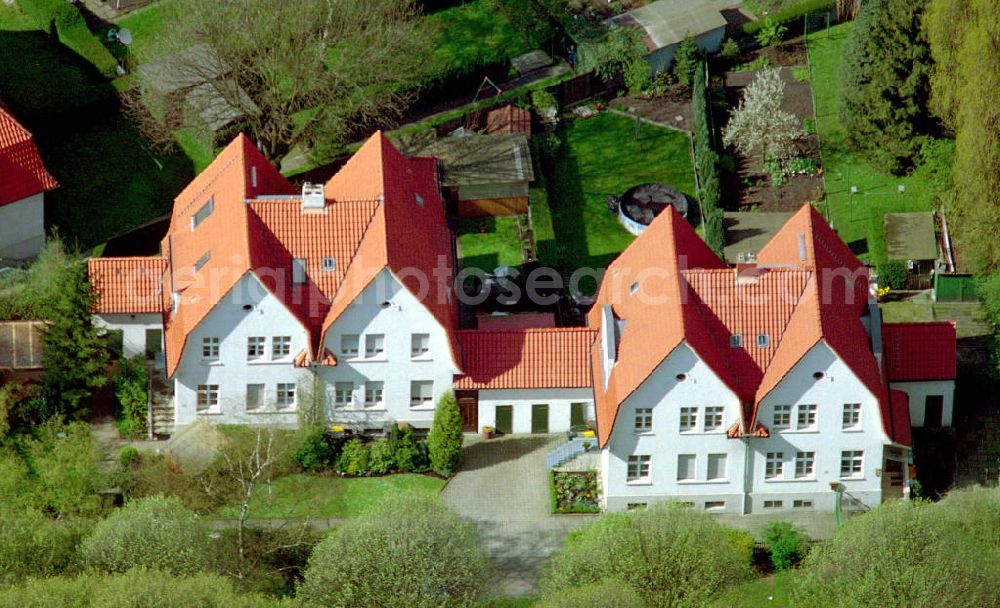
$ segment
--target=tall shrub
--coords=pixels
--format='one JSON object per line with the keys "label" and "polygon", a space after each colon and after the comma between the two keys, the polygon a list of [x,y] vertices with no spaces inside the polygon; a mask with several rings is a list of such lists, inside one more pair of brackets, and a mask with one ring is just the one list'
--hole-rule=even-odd
{"label": "tall shrub", "polygon": [[453,392],[449,391],[443,394],[437,405],[431,428],[428,437],[428,445],[431,469],[444,476],[450,476],[462,462],[463,422],[457,401]]}
{"label": "tall shrub", "polygon": [[149,377],[142,356],[136,356],[129,359],[121,359],[119,363],[119,373],[114,377],[115,394],[121,409],[119,414],[118,427],[119,431],[123,436],[133,438],[143,435],[147,429],[148,383]]}
{"label": "tall shrub", "polygon": [[695,36],[689,33],[684,38],[679,45],[674,58],[673,72],[678,82],[685,86],[693,85],[696,72],[703,70],[702,58],[702,54]]}
{"label": "tall shrub", "polygon": [[762,532],[762,539],[768,547],[773,564],[777,570],[785,570],[797,564],[805,554],[808,538],[788,522],[776,521],[767,525]]}
{"label": "tall shrub", "polygon": [[693,76],[693,84],[692,103],[695,125],[694,142],[695,166],[699,179],[698,197],[705,222],[703,227],[706,243],[721,259],[723,255],[724,239],[724,230],[722,212],[719,206],[721,195],[721,184],[719,176],[719,158],[712,148],[712,135],[708,119],[708,103],[704,64],[699,65]]}

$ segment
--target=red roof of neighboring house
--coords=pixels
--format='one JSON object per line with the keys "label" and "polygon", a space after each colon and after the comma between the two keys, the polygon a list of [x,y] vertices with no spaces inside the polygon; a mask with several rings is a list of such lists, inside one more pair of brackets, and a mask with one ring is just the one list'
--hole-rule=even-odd
{"label": "red roof of neighboring house", "polygon": [[88,274],[91,286],[96,295],[94,310],[100,313],[124,313],[129,314],[162,312],[161,282],[167,265],[166,258],[138,257],[128,258],[95,258],[88,260]]}
{"label": "red roof of neighboring house", "polygon": [[905,391],[893,389],[889,391],[889,398],[891,411],[888,422],[883,414],[883,422],[891,431],[890,435],[895,442],[907,446],[912,445],[911,432],[911,423],[909,405],[909,395]]}
{"label": "red roof of neighboring house", "polygon": [[36,194],[56,188],[58,184],[45,168],[31,133],[13,118],[14,117],[0,104],[0,206],[15,202]]}
{"label": "red roof of neighboring house", "polygon": [[956,328],[954,321],[941,322],[895,323],[883,323],[882,328],[884,347],[884,357],[889,382],[944,380],[953,380],[956,376],[956,357],[957,353]]}
{"label": "red roof of neighboring house", "polygon": [[455,389],[587,388],[591,386],[591,373],[589,363],[589,349],[596,335],[595,331],[584,328],[538,328],[515,330],[462,330],[457,332],[462,351],[463,368],[465,375],[455,382]]}
{"label": "red roof of neighboring house", "polygon": [[486,125],[484,132],[488,134],[506,134],[523,133],[529,135],[531,134],[531,117],[528,111],[510,104],[499,108],[492,110],[487,114]]}

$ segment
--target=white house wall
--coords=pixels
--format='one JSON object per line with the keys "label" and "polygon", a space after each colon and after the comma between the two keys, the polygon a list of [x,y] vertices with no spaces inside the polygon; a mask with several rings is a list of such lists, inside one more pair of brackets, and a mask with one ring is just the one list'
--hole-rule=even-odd
{"label": "white house wall", "polygon": [[36,256],[42,248],[45,240],[44,217],[44,193],[39,193],[0,207],[0,258],[26,259]]}
{"label": "white house wall", "polygon": [[[739,399],[705,363],[686,345],[682,344],[669,355],[640,387],[621,404],[612,434],[602,454],[602,490],[606,508],[611,511],[625,510],[630,504],[646,504],[666,499],[693,502],[696,508],[705,508],[705,502],[725,502],[719,512],[742,512],[743,447],[741,441],[728,439],[725,430],[741,417]],[[651,474],[648,482],[627,482],[627,464],[629,455],[651,455]],[[708,454],[726,453],[726,480],[707,481]],[[720,431],[704,432],[704,409],[708,406],[724,406],[724,418]],[[694,454],[696,458],[694,481],[677,481],[678,454]],[[680,433],[680,407],[699,407],[698,431]],[[652,433],[636,434],[634,424],[636,408],[652,408]],[[683,380],[678,379],[679,374],[685,375]]]}
{"label": "white house wall", "polygon": [[[175,418],[177,426],[186,426],[201,417],[211,423],[228,423],[291,426],[297,424],[297,414],[293,406],[279,412],[274,404],[277,383],[297,383],[307,375],[307,371],[293,366],[293,357],[307,347],[307,334],[304,327],[279,299],[265,289],[253,274],[248,273],[213,309],[190,334],[175,375]],[[197,387],[202,384],[219,385],[219,406],[215,412],[201,413],[197,412]],[[246,411],[247,384],[265,384],[264,408],[254,412]],[[265,357],[259,361],[247,361],[247,339],[252,336],[266,337]],[[201,356],[204,337],[220,337],[220,355],[218,362],[205,362]],[[290,356],[280,360],[271,360],[272,341],[274,336],[291,336]]]}
{"label": "white house wall", "polygon": [[162,350],[162,315],[158,313],[140,313],[136,314],[107,314],[93,315],[94,326],[111,330],[121,330],[123,335],[123,356],[132,357],[145,354],[146,344],[146,331],[150,329],[157,329],[161,330],[160,339],[160,350]]}
{"label": "white house wall", "polygon": [[947,427],[952,426],[953,416],[954,386],[954,380],[939,380],[937,381],[903,382],[896,382],[890,383],[890,388],[901,390],[907,393],[909,397],[909,408],[912,427],[923,427],[925,415],[925,401],[927,396],[936,395],[943,395],[942,418],[942,426]]}
{"label": "white house wall", "polygon": [[[433,418],[435,406],[441,395],[450,389],[457,367],[453,361],[447,331],[410,291],[389,270],[383,270],[377,277],[344,312],[327,333],[325,345],[337,357],[338,365],[318,368],[327,390],[331,421],[369,428],[383,428],[391,421],[408,423],[417,428],[429,428]],[[426,406],[410,407],[411,381],[433,381],[433,401]],[[364,408],[364,385],[368,381],[384,383],[383,406],[374,408]],[[333,392],[336,382],[352,382],[354,386],[354,405],[333,408],[334,398]],[[364,359],[365,340],[368,334],[384,334],[385,356],[378,359]],[[415,359],[411,356],[412,333],[429,334],[429,356]],[[341,335],[359,335],[359,357],[351,359],[341,355]]]}
{"label": "white house wall", "polygon": [[571,411],[571,403],[587,403],[585,416],[586,420],[594,420],[593,391],[586,387],[573,389],[513,389],[479,390],[478,419],[479,432],[486,426],[496,427],[496,406],[512,405],[512,433],[532,433],[532,408],[534,404],[547,404],[549,415],[548,425],[550,434],[570,431]]}

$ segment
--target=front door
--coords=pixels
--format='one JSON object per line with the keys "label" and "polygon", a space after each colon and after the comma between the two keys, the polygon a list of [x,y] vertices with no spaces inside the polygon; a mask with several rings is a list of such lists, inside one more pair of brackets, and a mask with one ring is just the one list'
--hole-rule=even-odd
{"label": "front door", "polygon": [[901,461],[886,458],[882,473],[882,501],[903,497],[904,482],[903,465]]}
{"label": "front door", "polygon": [[509,434],[513,432],[513,405],[498,405],[495,410],[496,428],[496,432],[500,433]]}
{"label": "front door", "polygon": [[583,429],[586,424],[586,403],[575,402],[577,403],[571,403],[571,415],[570,424],[571,430],[578,431]]}
{"label": "front door", "polygon": [[532,404],[532,433],[544,434],[549,432],[549,408],[548,404]]}
{"label": "front door", "polygon": [[924,421],[923,426],[926,428],[939,428],[942,426],[943,410],[943,395],[927,395],[925,399],[925,404]]}
{"label": "front door", "polygon": [[147,359],[153,359],[156,353],[160,352],[162,349],[162,329],[155,329],[147,328],[145,331],[145,355]]}
{"label": "front door", "polygon": [[472,391],[468,392],[462,391],[456,394],[463,422],[463,432],[478,432],[478,402],[477,393]]}

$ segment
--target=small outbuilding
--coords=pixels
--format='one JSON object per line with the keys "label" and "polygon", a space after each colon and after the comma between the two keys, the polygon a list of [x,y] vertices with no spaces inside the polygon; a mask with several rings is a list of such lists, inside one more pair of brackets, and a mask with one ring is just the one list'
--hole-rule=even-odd
{"label": "small outbuilding", "polygon": [[906,261],[908,270],[917,275],[929,274],[933,271],[935,262],[939,257],[933,212],[898,213],[885,214],[884,219],[886,231],[886,250],[888,259]]}
{"label": "small outbuilding", "polygon": [[720,10],[720,3],[709,0],[657,0],[657,1],[610,18],[605,22],[612,27],[634,27],[641,31],[649,54],[647,59],[654,73],[669,69],[680,42],[689,34],[695,36],[702,51],[708,53],[713,53],[719,50],[724,39],[727,22]]}

